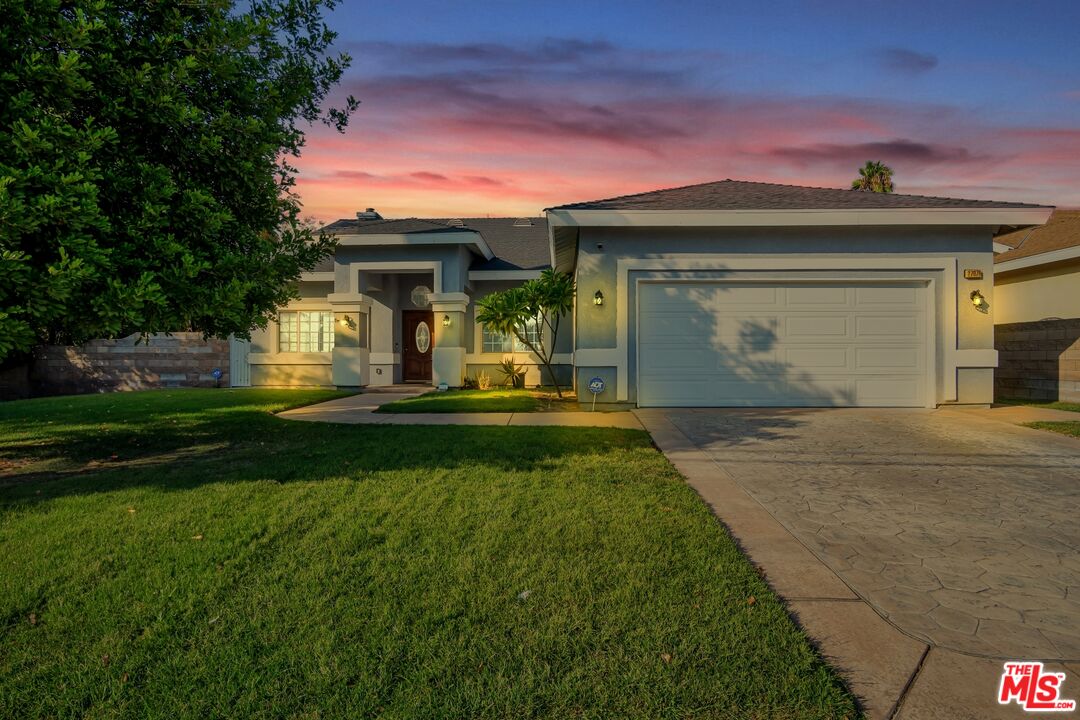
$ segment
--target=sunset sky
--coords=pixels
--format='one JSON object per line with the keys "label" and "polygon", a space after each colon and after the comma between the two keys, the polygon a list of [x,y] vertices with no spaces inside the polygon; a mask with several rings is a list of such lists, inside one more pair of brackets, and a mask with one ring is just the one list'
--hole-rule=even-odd
{"label": "sunset sky", "polygon": [[329,19],[340,35],[337,45],[355,58],[340,90],[363,101],[345,134],[313,128],[301,160],[299,189],[308,215],[326,222],[372,206],[386,216],[537,215],[545,206],[724,178],[845,187],[865,160],[881,160],[893,167],[898,192],[1080,205],[1080,2],[762,2],[446,2],[347,0]]}

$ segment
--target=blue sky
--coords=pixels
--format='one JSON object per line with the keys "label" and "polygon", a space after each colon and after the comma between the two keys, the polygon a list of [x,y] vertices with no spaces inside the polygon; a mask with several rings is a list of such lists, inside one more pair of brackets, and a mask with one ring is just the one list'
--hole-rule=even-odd
{"label": "blue sky", "polygon": [[345,3],[329,19],[354,62],[342,87],[363,102],[345,137],[317,129],[301,162],[301,190],[309,211],[321,219],[347,215],[359,205],[377,205],[393,215],[535,214],[545,205],[727,177],[799,184],[845,186],[865,159],[881,160],[894,167],[899,191],[1080,205],[1080,2],[849,3],[845,2],[707,3],[582,2],[433,2]]}

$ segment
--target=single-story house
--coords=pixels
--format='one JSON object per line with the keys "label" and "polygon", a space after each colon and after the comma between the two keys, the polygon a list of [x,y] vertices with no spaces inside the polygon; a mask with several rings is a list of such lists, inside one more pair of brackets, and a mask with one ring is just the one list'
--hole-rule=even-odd
{"label": "single-story house", "polygon": [[995,320],[995,344],[999,352],[1000,364],[995,375],[997,397],[1040,400],[1080,402],[1080,210],[1056,210],[1045,225],[1016,230],[998,237],[1000,252],[995,256],[994,277],[996,303]]}
{"label": "single-story house", "polygon": [[599,401],[654,406],[917,406],[992,402],[997,353],[994,348],[994,241],[1001,234],[1045,223],[1053,208],[1029,204],[872,193],[727,180],[548,208],[543,218],[384,219],[371,210],[326,226],[341,241],[331,264],[302,278],[300,300],[283,309],[275,326],[253,335],[248,352],[234,352],[233,383],[363,386],[408,382],[461,385],[464,377],[495,365],[507,354],[531,365],[528,383],[541,381],[535,361],[511,340],[476,324],[475,303],[489,293],[537,276],[546,266],[575,275],[578,301],[555,350],[559,373],[583,392],[594,377],[605,381]]}

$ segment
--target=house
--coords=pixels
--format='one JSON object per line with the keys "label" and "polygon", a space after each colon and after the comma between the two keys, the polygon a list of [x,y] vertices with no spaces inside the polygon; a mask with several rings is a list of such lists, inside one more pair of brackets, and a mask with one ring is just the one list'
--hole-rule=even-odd
{"label": "house", "polygon": [[1000,236],[997,241],[1003,251],[996,255],[994,267],[995,298],[995,346],[999,349],[1000,363],[995,375],[997,397],[1054,401],[1080,401],[1080,210],[1056,210],[1045,225],[1018,230]]}
{"label": "house", "polygon": [[330,269],[307,275],[301,285],[302,299],[283,309],[277,325],[252,337],[248,359],[251,384],[323,384],[362,386],[414,381],[459,386],[464,378],[510,354],[531,364],[529,383],[540,380],[533,357],[474,322],[475,303],[486,294],[524,281],[548,266],[575,274],[579,299],[556,353],[559,373],[583,390],[594,377],[605,380],[599,401],[654,406],[934,406],[945,403],[990,403],[997,356],[993,342],[993,245],[996,235],[1045,223],[1052,208],[1028,204],[869,193],[728,180],[549,208],[542,219],[386,220],[372,210],[327,226],[341,241]]}

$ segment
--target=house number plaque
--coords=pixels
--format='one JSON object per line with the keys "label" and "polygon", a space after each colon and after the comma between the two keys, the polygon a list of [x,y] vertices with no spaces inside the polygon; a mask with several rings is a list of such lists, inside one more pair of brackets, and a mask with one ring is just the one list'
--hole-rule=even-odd
{"label": "house number plaque", "polygon": [[963,274],[964,278],[970,280],[980,280],[984,278],[982,269],[964,269]]}

